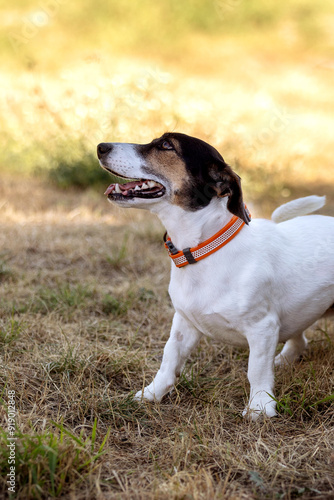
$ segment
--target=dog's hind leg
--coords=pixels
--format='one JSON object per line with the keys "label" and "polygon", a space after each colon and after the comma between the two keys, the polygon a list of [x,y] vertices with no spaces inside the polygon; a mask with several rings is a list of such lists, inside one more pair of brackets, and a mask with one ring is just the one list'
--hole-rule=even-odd
{"label": "dog's hind leg", "polygon": [[298,359],[302,355],[305,350],[307,346],[307,340],[303,331],[296,336],[288,340],[285,344],[282,350],[275,358],[275,366],[280,366],[291,363]]}
{"label": "dog's hind leg", "polygon": [[152,383],[136,394],[134,399],[138,400],[145,399],[151,401],[160,401],[164,395],[168,393],[173,387],[178,376],[179,376],[188,357],[199,341],[202,334],[180,315],[175,312],[170,337],[165,346],[162,363]]}

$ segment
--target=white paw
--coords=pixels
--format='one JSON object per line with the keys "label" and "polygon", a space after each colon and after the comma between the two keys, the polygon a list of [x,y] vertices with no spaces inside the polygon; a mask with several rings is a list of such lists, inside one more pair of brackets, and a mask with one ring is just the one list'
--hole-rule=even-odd
{"label": "white paw", "polygon": [[137,392],[134,397],[135,400],[140,401],[144,400],[160,402],[164,395],[168,393],[173,387],[172,383],[167,385],[166,384],[160,385],[154,381],[149,385],[142,390]]}
{"label": "white paw", "polygon": [[152,401],[156,400],[154,393],[150,392],[148,389],[148,387],[146,387],[143,392],[142,390],[141,390],[136,393],[134,397],[134,400],[141,401],[143,400]]}
{"label": "white paw", "polygon": [[270,418],[277,415],[276,408],[276,403],[273,399],[266,395],[266,396],[259,397],[261,396],[255,397],[250,401],[248,405],[243,412],[242,416],[255,421],[262,415],[266,416]]}
{"label": "white paw", "polygon": [[275,357],[275,363],[274,361],[275,366],[286,366],[290,364],[291,363],[287,358],[286,356],[281,356],[283,355],[279,354]]}
{"label": "white paw", "polygon": [[274,361],[275,366],[279,367],[283,366],[288,366],[292,364],[297,360],[299,359],[301,355],[300,353],[295,354],[297,353],[289,352],[287,351],[286,353],[282,353],[278,354],[275,358],[275,363]]}

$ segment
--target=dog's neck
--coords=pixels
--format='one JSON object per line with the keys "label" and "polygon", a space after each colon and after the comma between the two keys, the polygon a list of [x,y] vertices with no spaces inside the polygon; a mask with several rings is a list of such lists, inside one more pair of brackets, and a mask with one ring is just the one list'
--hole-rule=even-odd
{"label": "dog's neck", "polygon": [[162,222],[166,229],[168,234],[176,248],[181,249],[195,246],[212,236],[226,225],[231,219],[233,215],[228,211],[226,206],[227,202],[227,198],[215,198],[204,208],[193,212],[185,210],[179,206],[164,202],[157,204],[151,211],[156,213]]}

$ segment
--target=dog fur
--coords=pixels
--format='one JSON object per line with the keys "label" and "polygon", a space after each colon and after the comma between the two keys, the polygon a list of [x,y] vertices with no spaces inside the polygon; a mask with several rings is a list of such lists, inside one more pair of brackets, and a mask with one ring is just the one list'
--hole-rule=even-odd
{"label": "dog fur", "polygon": [[[322,207],[325,202],[325,197],[312,196],[295,200],[276,209],[271,220],[255,219],[250,222],[244,205],[240,179],[214,148],[201,140],[178,133],[168,133],[146,145],[120,143],[103,143],[98,146],[98,156],[102,167],[118,176],[141,181],[133,191],[136,181],[132,181],[124,186],[112,185],[107,190],[109,200],[121,206],[148,209],[160,218],[175,246],[180,249],[196,246],[220,230],[235,214],[246,223],[238,235],[224,247],[196,264],[178,268],[172,263],[169,291],[175,310],[170,336],[165,347],[161,366],[152,383],[136,394],[135,398],[160,401],[173,387],[188,357],[203,335],[237,345],[249,345],[248,377],[250,384],[250,398],[243,414],[255,420],[261,413],[271,417],[276,414],[274,395],[274,366],[292,362],[302,354],[308,344],[303,331],[332,309],[334,302],[334,218],[320,215],[302,216]],[[275,357],[278,342],[285,342],[283,350]],[[155,186],[150,190],[142,187],[145,180]]]}

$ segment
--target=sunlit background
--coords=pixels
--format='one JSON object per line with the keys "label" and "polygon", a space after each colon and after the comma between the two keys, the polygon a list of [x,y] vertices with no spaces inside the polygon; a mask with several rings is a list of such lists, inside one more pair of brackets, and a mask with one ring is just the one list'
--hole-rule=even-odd
{"label": "sunlit background", "polygon": [[101,176],[95,157],[96,144],[101,141],[147,142],[166,131],[179,131],[200,137],[218,148],[225,158],[241,175],[249,198],[265,207],[293,196],[312,193],[327,194],[329,205],[333,203],[334,55],[334,5],[331,1],[291,0],[284,2],[273,0],[169,0],[162,2],[150,0],[123,0],[66,2],[62,0],[15,0],[10,3],[1,1],[1,24],[0,169],[3,174],[35,175],[62,188],[78,185],[84,187],[100,184]]}

